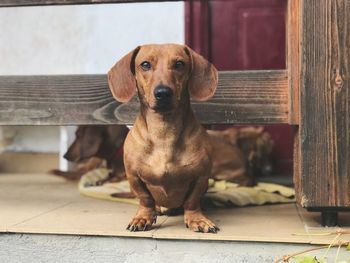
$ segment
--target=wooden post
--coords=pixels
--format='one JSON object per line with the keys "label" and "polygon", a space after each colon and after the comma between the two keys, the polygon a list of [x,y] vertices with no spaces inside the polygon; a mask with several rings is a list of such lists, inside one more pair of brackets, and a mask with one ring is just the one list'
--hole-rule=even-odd
{"label": "wooden post", "polygon": [[[299,140],[296,145],[296,150],[299,156],[300,166],[296,172],[297,190],[297,197],[302,206],[311,210],[322,211],[325,217],[327,213],[334,217],[334,211],[341,210],[349,210],[350,206],[350,0],[301,0],[300,5],[301,22],[300,29],[300,51],[299,55],[300,63],[300,80],[299,85],[300,113]],[[323,218],[326,223],[327,218]],[[332,222],[337,221],[333,218]]]}
{"label": "wooden post", "polygon": [[300,47],[300,0],[289,0],[288,3],[287,28],[287,67],[288,71],[289,93],[289,124],[299,124],[299,100],[300,60],[300,53],[299,55]]}

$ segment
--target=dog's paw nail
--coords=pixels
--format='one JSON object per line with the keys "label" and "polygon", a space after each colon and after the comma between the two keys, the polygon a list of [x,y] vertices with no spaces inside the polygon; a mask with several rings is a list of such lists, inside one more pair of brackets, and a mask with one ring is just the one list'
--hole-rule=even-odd
{"label": "dog's paw nail", "polygon": [[148,225],[145,225],[143,229],[143,231],[147,231],[148,229]]}
{"label": "dog's paw nail", "polygon": [[218,231],[220,231],[220,228],[216,226],[213,227]]}
{"label": "dog's paw nail", "polygon": [[217,233],[217,229],[214,227],[210,227],[208,230],[209,233]]}
{"label": "dog's paw nail", "polygon": [[129,224],[126,229],[127,230],[129,230],[131,225]]}
{"label": "dog's paw nail", "polygon": [[186,228],[189,228],[188,224],[186,222]]}
{"label": "dog's paw nail", "polygon": [[202,227],[198,226],[198,232],[199,232],[203,233],[204,231],[204,229]]}

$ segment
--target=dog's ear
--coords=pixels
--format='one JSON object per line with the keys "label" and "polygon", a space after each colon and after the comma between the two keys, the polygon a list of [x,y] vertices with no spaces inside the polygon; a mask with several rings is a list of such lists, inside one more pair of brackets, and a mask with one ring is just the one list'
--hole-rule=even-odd
{"label": "dog's ear", "polygon": [[135,74],[135,58],[137,54],[141,47],[137,47],[122,58],[109,70],[108,75],[108,81],[110,89],[115,99],[121,102],[126,102],[130,100],[134,95],[136,91],[136,82],[134,74]]}
{"label": "dog's ear", "polygon": [[185,51],[190,57],[192,66],[190,76],[188,82],[188,87],[190,96],[193,100],[202,101],[209,99],[213,96],[217,87],[218,79],[218,73],[216,68],[208,61],[200,55],[188,47],[185,47]]}
{"label": "dog's ear", "polygon": [[85,131],[81,137],[79,138],[80,142],[80,156],[81,160],[92,157],[99,157],[98,154],[100,150],[101,146],[103,142],[104,131],[105,127],[103,126],[99,126],[95,125],[97,126],[87,126],[85,127]]}

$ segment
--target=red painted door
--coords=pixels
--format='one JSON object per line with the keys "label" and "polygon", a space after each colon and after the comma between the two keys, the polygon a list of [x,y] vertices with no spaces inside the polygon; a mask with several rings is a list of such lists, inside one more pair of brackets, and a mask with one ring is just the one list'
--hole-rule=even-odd
{"label": "red painted door", "polygon": [[[286,64],[285,60],[286,46],[286,39],[285,26],[287,0],[223,0],[201,1],[194,0],[186,2],[185,6],[186,28],[186,43],[213,62],[219,70],[251,70],[274,69],[284,69]],[[272,134],[276,144],[274,152],[275,168],[276,173],[292,174],[292,156],[293,140],[291,127],[287,125],[271,125],[264,128]]]}

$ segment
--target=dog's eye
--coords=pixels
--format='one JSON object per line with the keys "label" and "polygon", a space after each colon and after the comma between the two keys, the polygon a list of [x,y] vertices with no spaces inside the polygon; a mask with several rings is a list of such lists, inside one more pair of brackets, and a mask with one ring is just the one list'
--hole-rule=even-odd
{"label": "dog's eye", "polygon": [[151,65],[150,62],[146,61],[145,61],[143,62],[142,62],[140,66],[141,66],[141,68],[145,71],[147,71],[151,69]]}
{"label": "dog's eye", "polygon": [[174,69],[179,70],[183,69],[185,65],[186,64],[182,61],[178,60],[179,61],[176,61],[174,65]]}

